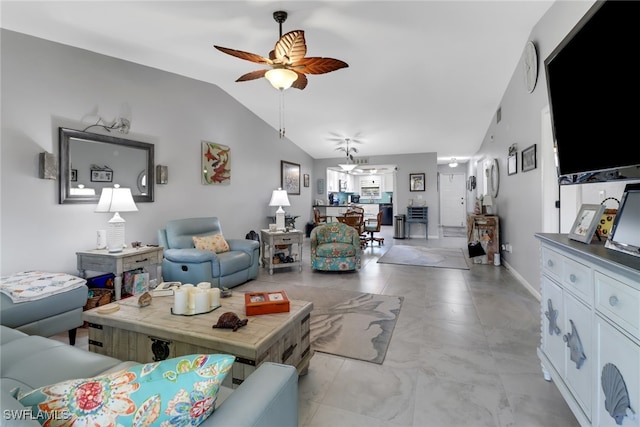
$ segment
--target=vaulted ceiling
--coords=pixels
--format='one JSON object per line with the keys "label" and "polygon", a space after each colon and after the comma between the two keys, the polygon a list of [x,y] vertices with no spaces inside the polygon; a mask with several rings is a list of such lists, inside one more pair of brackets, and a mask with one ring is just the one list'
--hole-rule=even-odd
{"label": "vaulted ceiling", "polygon": [[533,27],[551,5],[552,1],[264,1],[23,1],[2,1],[0,13],[3,28],[82,48],[216,84],[274,127],[275,134],[279,128],[279,94],[265,79],[236,83],[238,76],[261,67],[256,64],[229,56],[213,48],[213,44],[268,56],[279,36],[278,24],[273,17],[273,11],[282,10],[289,12],[282,32],[304,29],[308,50],[307,55],[337,58],[348,63],[350,67],[322,75],[311,75],[306,90],[289,89],[285,93],[285,135],[314,158],[336,158],[336,137],[360,139],[359,156],[437,152],[439,163],[447,163],[452,156],[464,161],[477,151],[522,55],[525,44]]}

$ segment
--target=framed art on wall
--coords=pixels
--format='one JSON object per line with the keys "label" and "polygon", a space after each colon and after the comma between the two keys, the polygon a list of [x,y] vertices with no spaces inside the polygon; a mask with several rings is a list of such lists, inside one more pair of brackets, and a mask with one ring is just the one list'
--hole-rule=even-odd
{"label": "framed art on wall", "polygon": [[523,150],[522,153],[521,164],[522,164],[521,168],[522,172],[530,171],[536,168],[536,144],[535,144]]}
{"label": "framed art on wall", "polygon": [[103,168],[92,168],[90,171],[90,182],[113,182],[113,171],[109,168],[105,167]]}
{"label": "framed art on wall", "polygon": [[309,174],[304,174],[303,177],[304,187],[309,187],[310,183],[310,179]]}
{"label": "framed art on wall", "polygon": [[425,173],[411,173],[409,177],[410,181],[410,190],[411,192],[420,191],[425,191]]}
{"label": "framed art on wall", "polygon": [[212,142],[202,141],[201,148],[201,158],[202,164],[201,168],[202,184],[230,184],[230,147]]}
{"label": "framed art on wall", "polygon": [[286,190],[287,194],[296,195],[300,195],[300,164],[298,164],[286,161],[281,161],[281,188]]}
{"label": "framed art on wall", "polygon": [[583,204],[580,209],[572,227],[571,227],[568,238],[585,243],[590,243],[593,237],[599,221],[600,220],[605,209],[605,204]]}
{"label": "framed art on wall", "polygon": [[507,171],[508,175],[512,175],[517,173],[517,154],[513,154],[508,157],[507,167]]}

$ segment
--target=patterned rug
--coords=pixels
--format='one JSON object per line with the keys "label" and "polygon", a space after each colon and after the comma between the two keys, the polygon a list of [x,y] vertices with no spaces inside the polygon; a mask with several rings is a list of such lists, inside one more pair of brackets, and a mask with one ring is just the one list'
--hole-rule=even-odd
{"label": "patterned rug", "polygon": [[326,288],[281,284],[265,286],[264,282],[252,282],[241,287],[242,291],[251,291],[255,288],[261,290],[270,290],[285,289],[289,298],[313,302],[314,306],[311,315],[311,345],[313,350],[345,357],[379,364],[383,363],[404,297],[381,295]]}
{"label": "patterned rug", "polygon": [[466,258],[462,249],[448,248],[430,248],[402,245],[394,245],[376,262],[380,263],[395,264],[416,266],[461,269],[468,270],[469,268]]}

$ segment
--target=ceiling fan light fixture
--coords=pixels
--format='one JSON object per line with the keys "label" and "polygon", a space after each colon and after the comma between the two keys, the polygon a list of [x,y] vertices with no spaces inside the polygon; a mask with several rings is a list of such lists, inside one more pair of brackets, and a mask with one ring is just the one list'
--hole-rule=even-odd
{"label": "ceiling fan light fixture", "polygon": [[271,85],[275,88],[279,90],[285,90],[291,87],[293,83],[297,80],[298,76],[294,71],[288,69],[282,68],[278,68],[267,71],[265,74],[265,78],[271,83]]}
{"label": "ceiling fan light fixture", "polygon": [[344,170],[348,172],[349,172],[356,168],[357,166],[357,164],[353,164],[349,163],[347,164],[341,164],[337,165],[339,166]]}

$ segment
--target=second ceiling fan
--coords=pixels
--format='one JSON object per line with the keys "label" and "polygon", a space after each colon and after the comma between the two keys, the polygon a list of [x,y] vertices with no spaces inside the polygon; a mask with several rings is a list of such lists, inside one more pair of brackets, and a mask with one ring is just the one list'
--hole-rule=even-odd
{"label": "second ceiling fan", "polygon": [[280,37],[268,58],[257,54],[242,51],[214,45],[216,49],[235,57],[257,63],[271,66],[271,69],[265,69],[253,71],[240,76],[236,81],[241,82],[265,77],[277,89],[282,90],[292,87],[303,90],[308,84],[306,74],[325,74],[339,69],[348,67],[347,63],[337,59],[321,57],[305,57],[307,49],[303,30],[294,30],[282,35],[282,25],[287,19],[287,11],[277,11],[273,13],[274,20],[280,24]]}

